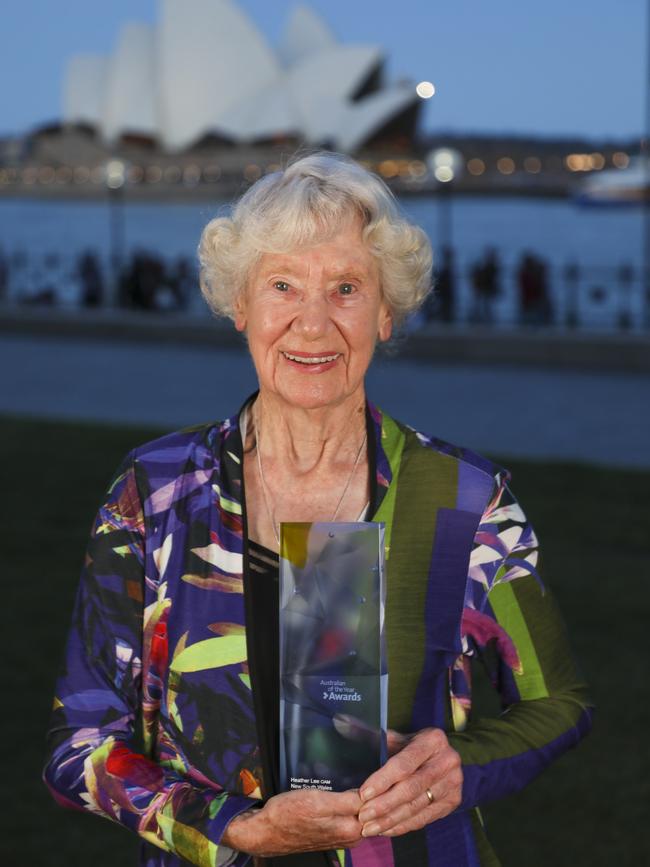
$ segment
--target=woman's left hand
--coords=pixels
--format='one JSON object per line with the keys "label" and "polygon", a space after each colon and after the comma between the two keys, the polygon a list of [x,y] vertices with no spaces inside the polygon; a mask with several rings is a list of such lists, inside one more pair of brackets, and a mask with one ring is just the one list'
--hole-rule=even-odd
{"label": "woman's left hand", "polygon": [[384,766],[369,777],[360,788],[360,795],[363,805],[359,814],[363,836],[396,836],[419,829],[430,823],[446,816],[458,807],[461,801],[463,776],[459,754],[450,746],[444,731],[430,727],[409,737],[392,731],[388,732],[388,745],[391,756]]}

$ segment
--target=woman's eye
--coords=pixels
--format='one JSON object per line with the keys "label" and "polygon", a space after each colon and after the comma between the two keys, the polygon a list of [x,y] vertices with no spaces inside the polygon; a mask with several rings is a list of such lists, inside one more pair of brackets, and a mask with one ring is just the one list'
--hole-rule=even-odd
{"label": "woman's eye", "polygon": [[278,280],[273,283],[274,288],[275,288],[282,292],[285,292],[289,290],[289,286],[287,282],[280,280]]}
{"label": "woman's eye", "polygon": [[339,292],[341,295],[348,296],[354,293],[355,288],[352,284],[348,283],[344,283],[339,286]]}

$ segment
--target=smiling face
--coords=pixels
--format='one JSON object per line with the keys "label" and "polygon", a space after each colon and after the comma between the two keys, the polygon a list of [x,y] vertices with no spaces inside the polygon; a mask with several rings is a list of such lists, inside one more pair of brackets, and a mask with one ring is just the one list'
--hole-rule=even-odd
{"label": "smiling face", "polygon": [[275,395],[295,407],[316,408],[339,405],[349,399],[362,398],[364,377],[372,356],[377,339],[388,340],[392,325],[390,312],[382,297],[378,265],[362,239],[360,220],[355,220],[328,241],[283,254],[263,253],[249,277],[247,287],[235,304],[235,324],[238,330],[245,331],[262,393]]}

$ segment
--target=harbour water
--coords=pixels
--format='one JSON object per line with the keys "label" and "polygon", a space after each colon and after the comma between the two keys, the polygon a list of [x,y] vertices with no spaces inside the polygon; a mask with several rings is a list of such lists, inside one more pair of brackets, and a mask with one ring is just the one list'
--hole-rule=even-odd
{"label": "harbour water", "polygon": [[[455,318],[462,322],[472,317],[473,306],[471,268],[489,247],[497,250],[500,264],[499,294],[494,305],[495,320],[509,323],[518,317],[517,271],[523,254],[530,251],[547,264],[549,294],[554,310],[554,321],[561,324],[566,320],[569,302],[578,308],[580,326],[618,328],[623,316],[633,329],[643,326],[642,257],[642,216],[640,207],[618,208],[584,208],[568,200],[464,196],[439,198],[433,197],[404,198],[401,204],[407,214],[427,231],[437,255],[443,243],[451,242],[455,252]],[[60,202],[10,199],[0,201],[0,252],[21,265],[11,270],[6,296],[15,300],[47,284],[55,287],[59,303],[75,305],[81,295],[76,260],[85,249],[96,252],[107,274],[110,273],[111,219],[125,260],[135,251],[143,248],[169,262],[181,256],[195,260],[200,231],[210,218],[227,210],[227,202],[175,204],[127,203],[110,208],[108,202]],[[200,312],[203,306],[197,290],[190,306]],[[578,266],[577,275],[568,286],[567,267]]]}

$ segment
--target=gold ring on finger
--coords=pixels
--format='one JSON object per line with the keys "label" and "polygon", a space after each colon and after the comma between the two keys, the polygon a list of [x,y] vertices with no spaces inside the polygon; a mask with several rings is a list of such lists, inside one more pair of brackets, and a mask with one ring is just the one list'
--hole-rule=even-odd
{"label": "gold ring on finger", "polygon": [[429,802],[429,804],[433,804],[435,799],[430,789],[428,787],[426,790],[426,794],[428,798]]}

